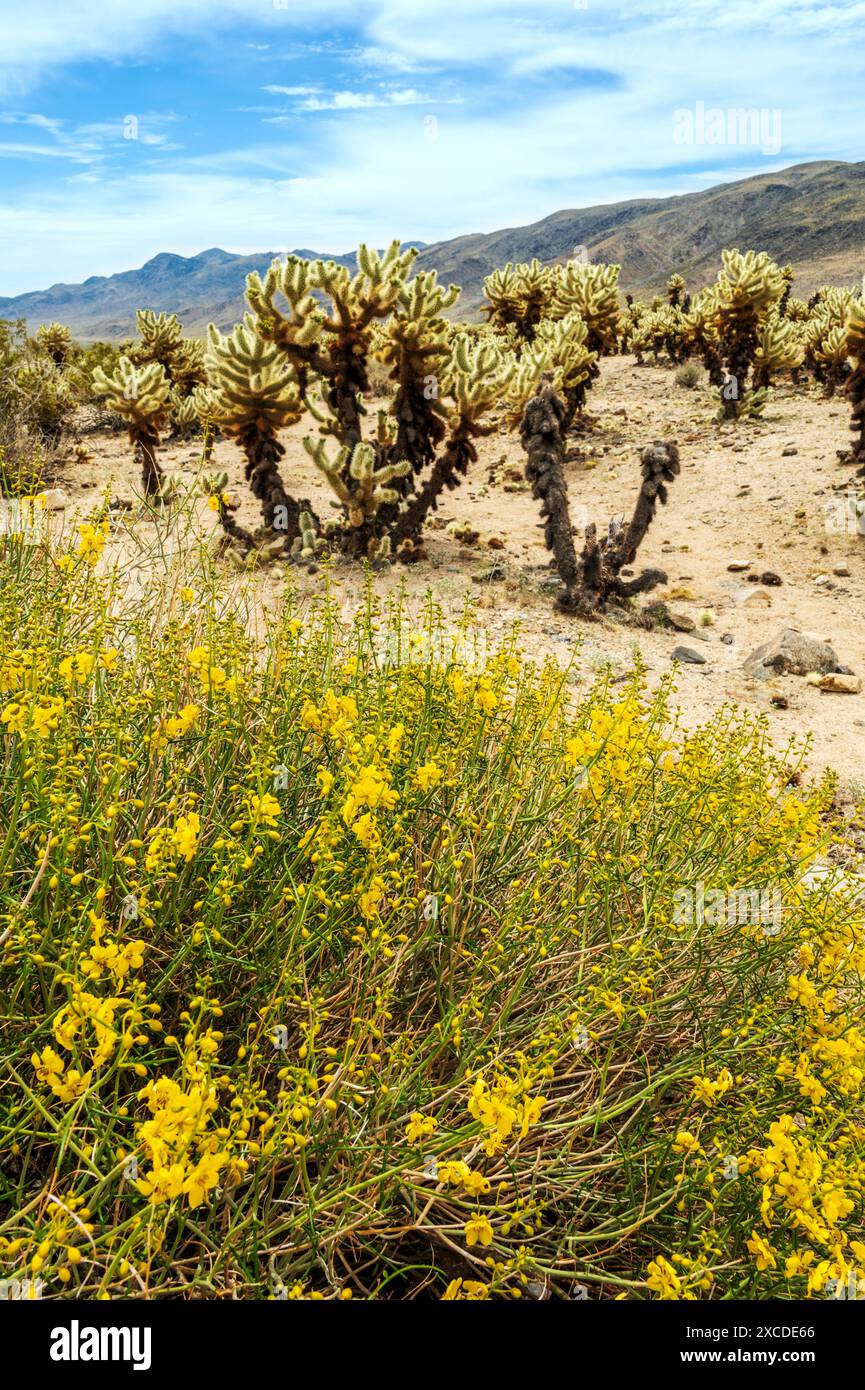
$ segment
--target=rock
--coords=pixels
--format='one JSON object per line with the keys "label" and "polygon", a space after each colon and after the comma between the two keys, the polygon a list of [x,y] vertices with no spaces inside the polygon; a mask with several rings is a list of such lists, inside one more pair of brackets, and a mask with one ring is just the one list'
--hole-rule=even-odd
{"label": "rock", "polygon": [[783,449],[782,453],[782,457],[789,457],[794,456],[798,454],[798,448],[790,446]]}
{"label": "rock", "polygon": [[769,571],[765,571],[760,575],[759,580],[760,583],[767,586],[781,586],[783,581],[776,573]]}
{"label": "rock", "polygon": [[729,646],[734,644],[734,637],[732,633],[727,632],[727,633],[722,634],[721,639],[720,639],[722,643]]}
{"label": "rock", "polygon": [[833,575],[840,577],[849,577],[851,572],[849,567],[845,562],[841,562],[833,567]]}
{"label": "rock", "polygon": [[735,573],[747,571],[751,566],[751,561],[733,561],[727,565],[728,572]]}
{"label": "rock", "polygon": [[816,685],[821,691],[831,693],[843,693],[856,694],[861,692],[861,681],[859,677],[838,672],[832,672],[821,675],[816,672],[809,674],[808,683]]}
{"label": "rock", "polygon": [[51,488],[42,492],[37,495],[47,509],[51,511],[56,511],[64,509],[68,504],[68,500],[67,496],[63,490],[59,488]]}
{"label": "rock", "polygon": [[762,603],[767,605],[771,604],[771,597],[768,590],[764,587],[759,587],[739,589],[734,595],[734,599],[737,604],[753,603]]}
{"label": "rock", "polygon": [[667,616],[669,623],[676,631],[684,633],[693,633],[696,629],[696,622],[689,615],[668,610]]}
{"label": "rock", "polygon": [[692,664],[699,665],[706,664],[706,657],[689,647],[678,645],[673,650],[671,654],[671,659],[687,664]]}
{"label": "rock", "polygon": [[817,671],[823,674],[838,671],[840,665],[837,655],[829,644],[816,638],[810,637],[790,628],[780,630],[774,637],[751,652],[744,662],[744,669],[754,675],[764,677],[770,673],[804,675]]}
{"label": "rock", "polygon": [[825,586],[831,583],[830,576],[824,573],[814,577],[814,581],[815,585]]}
{"label": "rock", "polygon": [[487,540],[487,544],[488,548],[496,550],[501,550],[505,548],[505,544],[504,541],[497,537],[489,537]]}
{"label": "rock", "polygon": [[776,708],[783,710],[789,709],[789,699],[785,696],[780,694],[776,694],[771,697],[771,704]]}

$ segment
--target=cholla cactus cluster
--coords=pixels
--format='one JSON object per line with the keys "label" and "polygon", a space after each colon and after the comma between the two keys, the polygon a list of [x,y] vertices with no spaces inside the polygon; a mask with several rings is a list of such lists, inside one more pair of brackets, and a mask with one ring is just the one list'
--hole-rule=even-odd
{"label": "cholla cactus cluster", "polygon": [[547,312],[555,273],[536,259],[529,263],[507,264],[504,268],[493,271],[483,282],[487,302],[483,309],[491,325],[498,329],[505,329],[512,325],[520,341],[530,342],[534,339],[538,324]]}
{"label": "cholla cactus cluster", "polygon": [[[247,281],[248,317],[230,359],[242,348],[241,378],[221,383],[216,359],[218,339],[212,331],[207,362],[211,380],[225,401],[217,422],[244,441],[248,459],[254,430],[269,441],[255,447],[268,455],[270,484],[277,457],[276,430],[309,412],[318,426],[318,438],[308,437],[303,443],[333,491],[342,511],[342,523],[331,529],[331,540],[347,553],[381,560],[397,548],[407,559],[417,552],[422,524],[444,489],[456,486],[476,454],[474,440],[489,427],[483,418],[503,392],[507,373],[504,355],[495,343],[452,335],[442,312],[456,301],[457,287],[442,288],[433,273],[408,278],[416,253],[393,242],[383,254],[361,245],[356,274],[340,264],[291,257],[274,263],[263,278],[254,273]],[[369,387],[369,363],[374,356],[390,368],[396,388],[389,410],[380,412],[370,429],[364,399]],[[293,504],[290,539],[298,539],[301,509],[314,518],[310,505]],[[230,414],[242,406],[249,411],[241,421]]]}
{"label": "cholla cactus cluster", "polygon": [[510,265],[488,276],[483,285],[487,296],[486,312],[504,347],[508,347],[506,335],[516,335],[515,365],[507,396],[507,418],[512,426],[518,423],[527,402],[537,391],[542,374],[547,374],[567,406],[561,423],[566,433],[583,410],[587,392],[599,374],[598,357],[616,351],[629,323],[618,302],[619,266],[587,263],[581,259],[546,268],[538,262]]}
{"label": "cholla cactus cluster", "polygon": [[831,397],[844,382],[850,371],[847,346],[847,317],[858,296],[853,291],[830,286],[823,286],[817,291],[801,331],[804,345],[804,360],[815,379],[823,386],[825,394]]}
{"label": "cholla cactus cluster", "polygon": [[116,371],[109,375],[98,366],[93,372],[93,388],[96,393],[105,397],[108,407],[122,418],[127,425],[129,437],[141,465],[143,488],[146,496],[161,497],[165,491],[165,480],[157,458],[160,436],[171,410],[170,384],[163,366],[156,361],[140,367],[125,356],[120,358]]}
{"label": "cholla cactus cluster", "polygon": [[205,347],[201,341],[184,337],[182,325],[175,314],[142,309],[135,314],[139,340],[127,345],[126,354],[134,364],[143,366],[155,363],[162,366],[171,389],[171,405],[170,424],[174,434],[187,434],[197,427],[206,432],[206,419],[201,410],[207,399],[199,393],[206,381],[204,359]]}
{"label": "cholla cactus cluster", "polygon": [[756,390],[766,390],[780,371],[797,369],[804,360],[804,346],[796,324],[780,314],[780,309],[765,318],[759,331],[753,362],[753,382]]}
{"label": "cholla cactus cluster", "polygon": [[552,310],[550,317],[560,318],[577,313],[586,326],[588,350],[600,355],[615,352],[621,327],[621,314],[618,289],[620,266],[588,263],[580,260],[572,260],[557,268],[551,284]]}

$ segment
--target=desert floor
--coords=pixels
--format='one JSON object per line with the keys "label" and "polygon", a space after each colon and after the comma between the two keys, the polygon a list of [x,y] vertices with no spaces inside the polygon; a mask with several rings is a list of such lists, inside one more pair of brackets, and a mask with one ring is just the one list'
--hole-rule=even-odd
{"label": "desert floor", "polygon": [[[793,675],[754,680],[742,668],[747,654],[788,626],[830,641],[842,664],[865,677],[865,537],[829,518],[854,490],[853,470],[836,456],[848,444],[848,407],[844,399],[826,400],[813,392],[777,389],[761,421],[720,427],[713,420],[714,405],[707,388],[683,389],[668,367],[637,366],[631,358],[606,359],[590,399],[591,429],[576,443],[568,470],[572,516],[578,531],[590,519],[604,529],[610,517],[630,513],[639,483],[638,449],[655,438],[675,438],[681,450],[682,470],[640,553],[638,565],[664,568],[670,582],[637,602],[664,601],[694,631],[644,630],[610,618],[591,624],[555,612],[537,504],[522,478],[523,455],[517,436],[498,430],[481,442],[478,466],[459,490],[447,496],[427,535],[427,562],[378,570],[372,583],[382,595],[402,586],[419,608],[430,590],[447,616],[456,619],[469,599],[492,642],[518,623],[524,652],[568,662],[579,643],[575,680],[583,682],[608,663],[617,677],[627,674],[639,649],[652,686],[672,670],[672,650],[681,643],[705,657],[705,664],[682,664],[676,676],[676,704],[689,725],[731,701],[764,716],[778,747],[811,736],[810,771],[833,767],[854,795],[865,782],[865,695],[824,693]],[[124,434],[82,432],[83,453],[70,450],[58,483],[68,500],[59,524],[67,525],[98,502],[100,491],[110,479],[116,497],[132,499],[139,483]],[[295,495],[310,497],[322,516],[330,515],[331,495],[302,448],[303,425],[285,434],[284,476]],[[303,602],[322,588],[323,575],[300,564],[269,566],[254,578],[264,612],[277,607],[288,583]],[[243,482],[242,457],[233,442],[220,440],[210,470],[227,469],[230,493],[244,498],[239,520],[253,528],[258,508]],[[164,469],[181,484],[194,483],[201,451],[194,441],[167,443],[161,454]],[[337,563],[331,573],[332,588],[347,617],[363,596],[360,568]],[[468,546],[446,529],[452,521],[470,525],[480,538]],[[781,585],[754,584],[747,575],[773,571]],[[202,524],[216,521],[201,502]],[[781,695],[789,708],[772,704]]]}

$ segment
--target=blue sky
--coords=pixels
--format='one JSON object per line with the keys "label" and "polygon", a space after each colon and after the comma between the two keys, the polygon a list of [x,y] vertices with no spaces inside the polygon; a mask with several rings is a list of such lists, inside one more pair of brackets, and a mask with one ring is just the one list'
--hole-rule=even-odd
{"label": "blue sky", "polygon": [[[865,0],[651,0],[366,0],[362,3],[297,0],[0,0],[0,295],[137,267],[160,250],[189,255],[213,246],[244,252],[302,247],[341,253],[364,239],[380,245],[393,236],[429,240],[530,222],[559,209],[690,190],[811,159],[865,159]],[[763,113],[763,136],[708,141],[696,115],[747,107]],[[695,114],[691,142],[681,112]]]}

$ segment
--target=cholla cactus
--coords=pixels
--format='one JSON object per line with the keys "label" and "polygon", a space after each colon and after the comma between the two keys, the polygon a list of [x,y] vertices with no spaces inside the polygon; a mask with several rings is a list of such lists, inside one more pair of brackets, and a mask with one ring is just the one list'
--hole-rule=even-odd
{"label": "cholla cactus", "polygon": [[624,580],[620,577],[623,568],[632,564],[654,518],[658,503],[665,505],[668,495],[667,486],[680,472],[679,452],[675,441],[656,441],[641,451],[641,485],[630,522],[624,530],[619,519],[611,521],[605,538],[598,542],[596,528],[593,523],[586,527],[584,548],[580,558],[580,595],[582,608],[589,613],[604,607],[609,598],[627,598],[650,590],[667,581],[666,572],[655,569],[645,569],[634,579]]}
{"label": "cholla cactus", "polygon": [[[349,525],[359,529],[376,519],[382,506],[396,504],[400,494],[389,484],[409,474],[411,466],[407,460],[378,465],[376,451],[371,444],[364,442],[357,444],[351,452],[344,446],[339,446],[333,455],[328,455],[326,439],[314,440],[306,438],[304,445],[318,468],[324,475],[341,503],[345,506]],[[368,538],[367,553],[371,556],[379,551],[378,538],[371,534]]]}
{"label": "cholla cactus", "polygon": [[437,508],[439,498],[444,489],[455,489],[477,458],[476,440],[491,432],[494,426],[489,417],[490,410],[501,401],[513,365],[494,342],[473,340],[469,335],[459,335],[453,341],[449,356],[442,369],[442,388],[447,410],[447,430],[444,446],[425,482],[408,501],[393,525],[393,544],[415,543],[428,512]]}
{"label": "cholla cactus", "polygon": [[537,394],[526,405],[520,431],[527,458],[526,475],[532,485],[533,495],[541,500],[547,548],[551,550],[564,587],[557,606],[592,617],[610,597],[627,598],[667,581],[663,570],[646,570],[633,580],[625,581],[619,576],[623,567],[632,563],[653,519],[657,504],[667,502],[667,485],[679,472],[679,456],[676,444],[657,441],[641,454],[642,483],[630,524],[624,532],[619,522],[611,522],[605,539],[598,543],[595,525],[586,527],[584,550],[578,560],[575,550],[564,470],[564,429],[565,403],[555,391],[550,373],[544,374]]}
{"label": "cholla cactus", "polygon": [[[487,428],[480,419],[503,392],[507,366],[497,343],[479,336],[454,338],[442,312],[456,302],[457,287],[442,288],[432,273],[408,280],[415,253],[394,242],[382,256],[366,247],[359,248],[357,274],[331,262],[307,262],[293,256],[272,266],[265,277],[250,276],[247,293],[257,335],[272,345],[296,382],[303,403],[319,426],[319,439],[303,441],[344,507],[343,524],[331,537],[349,554],[380,559],[399,546],[400,553],[418,555],[417,541],[425,518],[444,488],[456,486],[475,455],[473,439]],[[389,412],[379,412],[371,438],[364,437],[370,356],[375,355],[389,366],[397,387]]]}
{"label": "cholla cactus", "polygon": [[[354,275],[343,265],[294,257],[273,263],[263,279],[255,272],[247,278],[247,298],[259,336],[276,346],[295,370],[301,391],[305,392],[310,374],[322,378],[326,384],[326,403],[336,422],[341,442],[351,449],[362,440],[363,396],[369,385],[367,365],[374,322],[393,312],[417,252],[413,249],[402,251],[395,240],[382,255],[362,244],[358,251],[358,272]],[[316,295],[330,301],[328,310],[316,299]]]}
{"label": "cholla cactus", "polygon": [[847,321],[847,351],[854,361],[853,370],[846,383],[846,391],[852,407],[850,429],[857,435],[852,452],[853,461],[859,465],[859,476],[865,477],[865,304],[860,300],[854,300],[849,307]]}
{"label": "cholla cactus", "polygon": [[804,348],[796,325],[788,319],[780,317],[780,312],[766,318],[761,327],[754,356],[753,377],[755,389],[768,388],[771,384],[773,376],[782,370],[797,368],[803,362]]}
{"label": "cholla cactus", "polygon": [[684,336],[684,316],[678,308],[662,304],[659,308],[646,310],[635,325],[629,329],[631,347],[640,362],[644,353],[651,350],[657,363],[661,359],[662,352],[666,354],[672,364],[679,364],[687,354]]}
{"label": "cholla cactus", "polygon": [[323,543],[322,539],[318,536],[316,522],[312,514],[305,510],[300,513],[299,522],[299,534],[292,543],[292,553],[304,559],[314,558],[317,549]]}
{"label": "cholla cactus", "polygon": [[849,373],[847,345],[847,317],[856,300],[853,292],[824,285],[818,292],[802,331],[805,348],[805,362],[817,381],[823,385],[827,395],[831,397]]}
{"label": "cholla cactus", "polygon": [[308,503],[298,503],[286,490],[278,466],[285,451],[277,436],[279,430],[300,420],[304,407],[295,373],[288,369],[278,348],[259,337],[251,314],[225,338],[212,324],[208,331],[208,344],[205,359],[211,391],[207,402],[213,420],[223,433],[238,440],[246,457],[246,478],[261,504],[265,525],[283,534],[290,543],[299,533],[300,508],[310,509]]}
{"label": "cholla cactus", "polygon": [[503,269],[493,271],[484,281],[484,292],[488,302],[482,307],[491,324],[499,330],[513,325],[522,341],[531,342],[534,338],[537,327],[547,309],[554,273],[536,258],[530,263],[507,264]]}
{"label": "cholla cactus", "polygon": [[52,359],[55,364],[60,367],[64,366],[69,359],[72,349],[72,336],[69,328],[56,322],[40,325],[34,338],[39,349]]}
{"label": "cholla cactus", "polygon": [[172,389],[170,398],[172,421],[175,434],[186,438],[199,423],[199,417],[192,396],[183,397],[176,391]]}
{"label": "cholla cactus", "polygon": [[564,400],[566,408],[561,424],[565,434],[584,407],[586,395],[596,372],[597,354],[587,347],[588,330],[580,315],[573,313],[555,321],[546,320],[541,323],[535,340],[517,360],[506,393],[506,420],[511,429],[519,425],[528,402],[538,392],[542,377],[547,376],[555,392]]}
{"label": "cholla cactus", "polygon": [[75,395],[67,374],[48,356],[42,353],[32,354],[28,353],[12,376],[9,405],[14,402],[16,414],[30,423],[49,441],[56,442],[67,428],[76,404]]}
{"label": "cholla cactus", "polygon": [[[451,351],[450,325],[442,315],[458,298],[459,288],[453,284],[446,289],[438,284],[435,272],[425,272],[400,286],[392,314],[380,328],[375,341],[375,356],[391,369],[390,376],[397,384],[394,408],[396,422],[395,453],[398,458],[408,460],[415,475],[432,463],[447,430],[447,409],[441,398],[442,373]],[[407,489],[397,488],[400,495]]]}
{"label": "cholla cactus", "polygon": [[708,287],[699,292],[692,300],[688,310],[682,313],[680,331],[685,357],[696,356],[700,358],[706,370],[711,384],[720,390],[726,380],[720,344],[716,327],[716,295],[714,287]]}
{"label": "cholla cactus", "polygon": [[777,310],[779,317],[783,319],[788,316],[788,310],[791,294],[792,286],[795,276],[793,267],[790,263],[786,263],[781,269],[781,274],[784,286]]}
{"label": "cholla cactus", "polygon": [[144,309],[136,311],[136,324],[140,340],[133,350],[135,359],[142,363],[159,362],[166,370],[166,375],[170,375],[169,368],[173,357],[180,348],[183,340],[183,329],[175,314],[158,313],[154,311]]}
{"label": "cholla cactus", "polygon": [[205,346],[203,342],[191,339],[183,339],[171,356],[167,368],[175,390],[184,398],[190,396],[196,388],[206,383],[206,372],[204,360]]}
{"label": "cholla cactus", "polygon": [[721,412],[727,418],[759,413],[766,400],[748,389],[748,376],[757,351],[759,331],[764,320],[783,294],[784,282],[781,270],[765,252],[757,253],[750,251],[743,255],[737,250],[723,250],[722,255],[723,266],[714,291],[714,318],[720,353],[726,369],[726,379],[721,389]]}
{"label": "cholla cactus", "polygon": [[824,383],[828,397],[834,396],[836,389],[847,376],[849,370],[846,326],[841,324],[829,324],[824,320],[818,326],[817,340],[813,347],[813,356],[819,365],[818,378]]}
{"label": "cholla cactus", "polygon": [[625,294],[625,307],[620,319],[620,336],[619,340],[620,352],[624,355],[630,353],[635,355],[638,364],[642,365],[642,354],[648,345],[648,341],[644,336],[644,326],[650,312],[649,308],[644,302],[635,300],[631,294]]}
{"label": "cholla cactus", "polygon": [[520,428],[521,439],[526,455],[526,478],[531,483],[533,496],[540,500],[546,546],[551,551],[564,588],[556,604],[566,611],[574,611],[579,605],[578,589],[580,574],[573,538],[564,468],[565,437],[564,424],[566,405],[554,389],[550,373],[545,373],[537,393],[526,404]]}
{"label": "cholla cactus", "polygon": [[143,488],[146,496],[163,497],[165,481],[156,454],[160,440],[160,433],[170,412],[169,383],[163,367],[158,362],[139,367],[124,356],[120,358],[115,372],[110,377],[99,367],[94,369],[92,381],[95,393],[106,397],[108,408],[123,418],[127,425],[130,440],[141,463]]}
{"label": "cholla cactus", "polygon": [[590,264],[571,260],[557,269],[551,289],[554,316],[561,317],[577,312],[586,325],[588,332],[587,342],[589,350],[601,355],[615,351],[621,324],[618,290],[620,267],[616,265]]}
{"label": "cholla cactus", "polygon": [[806,301],[794,296],[790,296],[786,302],[786,306],[785,317],[790,321],[796,323],[802,323],[808,319],[809,311]]}
{"label": "cholla cactus", "polygon": [[670,305],[675,308],[682,308],[686,310],[689,306],[686,302],[687,296],[686,283],[683,277],[679,274],[673,274],[669,279],[667,285],[667,296]]}

